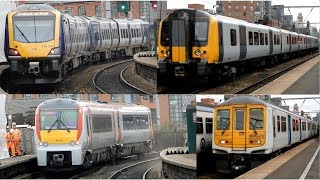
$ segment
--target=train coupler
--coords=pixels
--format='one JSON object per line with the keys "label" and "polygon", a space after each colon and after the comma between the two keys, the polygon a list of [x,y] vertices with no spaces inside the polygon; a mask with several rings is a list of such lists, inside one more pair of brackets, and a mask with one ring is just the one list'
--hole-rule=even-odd
{"label": "train coupler", "polygon": [[174,69],[174,76],[179,77],[184,77],[186,75],[185,68],[182,66],[175,66]]}

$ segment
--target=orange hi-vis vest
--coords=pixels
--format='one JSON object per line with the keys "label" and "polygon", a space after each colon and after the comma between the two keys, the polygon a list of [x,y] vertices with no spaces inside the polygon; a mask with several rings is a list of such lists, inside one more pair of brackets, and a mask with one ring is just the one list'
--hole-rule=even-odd
{"label": "orange hi-vis vest", "polygon": [[20,141],[21,137],[20,130],[18,129],[14,129],[13,133],[14,139],[14,141]]}
{"label": "orange hi-vis vest", "polygon": [[9,131],[6,136],[6,139],[8,143],[11,142],[13,142],[14,138],[14,135],[9,133]]}

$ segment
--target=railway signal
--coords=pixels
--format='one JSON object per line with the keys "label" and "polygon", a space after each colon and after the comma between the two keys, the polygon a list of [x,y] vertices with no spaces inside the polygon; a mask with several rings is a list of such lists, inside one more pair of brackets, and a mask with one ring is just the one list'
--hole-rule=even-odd
{"label": "railway signal", "polygon": [[127,12],[131,10],[130,6],[130,2],[128,1],[119,1],[118,4],[118,12]]}
{"label": "railway signal", "polygon": [[151,5],[151,8],[155,10],[157,9],[157,1],[150,1]]}

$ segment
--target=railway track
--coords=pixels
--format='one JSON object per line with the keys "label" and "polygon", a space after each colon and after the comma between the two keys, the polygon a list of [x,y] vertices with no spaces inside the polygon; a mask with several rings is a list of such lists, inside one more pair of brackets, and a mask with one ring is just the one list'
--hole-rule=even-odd
{"label": "railway track", "polygon": [[150,166],[154,167],[155,166],[159,164],[161,160],[159,156],[158,158],[156,158],[132,164],[123,168],[122,168],[114,173],[108,178],[111,179],[142,179],[146,177],[146,175],[150,170]]}
{"label": "railway track", "polygon": [[123,70],[131,64],[132,64],[134,60],[130,59],[131,60],[125,60],[111,65],[104,68],[95,74],[92,78],[92,82],[95,88],[101,93],[106,93],[127,94],[141,94],[142,92],[136,89],[131,88],[133,87],[124,84],[121,79],[124,77],[121,77]]}
{"label": "railway track", "polygon": [[121,82],[125,84],[133,89],[134,89],[144,94],[152,95],[152,93],[150,93],[141,89],[136,86],[132,84],[131,84],[124,79],[124,72],[130,67],[134,65],[130,65],[128,66],[122,70],[120,74],[120,78]]}
{"label": "railway track", "polygon": [[[149,179],[149,176],[148,176],[153,169],[159,166],[161,166],[162,163],[159,163],[151,167],[146,171],[145,172],[143,175],[142,179]],[[150,177],[150,179],[154,179],[154,177]]]}

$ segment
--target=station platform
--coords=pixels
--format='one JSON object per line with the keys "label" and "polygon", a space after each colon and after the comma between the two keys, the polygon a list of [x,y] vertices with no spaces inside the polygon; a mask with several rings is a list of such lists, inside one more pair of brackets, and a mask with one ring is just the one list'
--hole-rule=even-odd
{"label": "station platform", "polygon": [[197,162],[197,158],[196,154],[185,154],[186,150],[187,152],[187,147],[172,147],[164,150],[160,152],[160,156],[163,162],[162,168],[163,172],[167,178],[174,179],[172,178],[185,179],[195,179],[196,177],[196,170],[197,170],[196,166]]}
{"label": "station platform", "polygon": [[306,62],[292,70],[266,85],[255,91],[251,94],[319,94],[319,67],[320,57],[318,56],[317,56]]}
{"label": "station platform", "polygon": [[[4,70],[10,67],[8,66],[10,65],[0,65],[0,77],[1,77]],[[6,93],[1,87],[0,85],[0,94],[6,94]]]}
{"label": "station platform", "polygon": [[36,168],[37,168],[36,157],[35,155],[26,155],[24,156],[12,157],[0,160],[0,178],[10,178],[25,172],[31,171]]}
{"label": "station platform", "polygon": [[319,139],[314,138],[303,143],[295,147],[265,163],[257,167],[236,178],[238,179],[320,179],[319,168],[319,150],[320,148],[319,143]]}
{"label": "station platform", "polygon": [[[147,55],[153,55],[156,53],[153,51],[144,51],[146,52],[141,52],[134,55],[134,60],[139,63],[142,64],[156,68],[158,68],[158,66],[157,57],[155,56],[151,56],[151,57]],[[144,56],[145,55],[147,56]]]}

